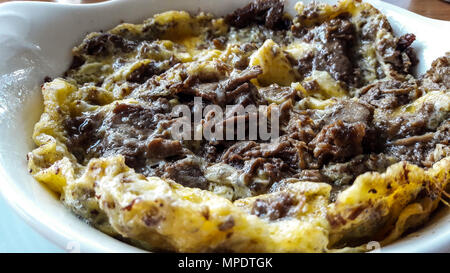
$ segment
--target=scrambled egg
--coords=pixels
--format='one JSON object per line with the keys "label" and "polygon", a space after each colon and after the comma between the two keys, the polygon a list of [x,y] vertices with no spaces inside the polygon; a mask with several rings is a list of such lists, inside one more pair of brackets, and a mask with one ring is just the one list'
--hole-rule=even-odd
{"label": "scrambled egg", "polygon": [[[438,205],[440,195],[450,180],[450,156],[445,157],[427,170],[405,162],[395,163],[382,173],[368,172],[358,176],[351,186],[339,193],[335,202],[330,200],[331,186],[327,183],[307,182],[292,178],[284,189],[252,197],[244,187],[240,189],[244,198],[233,200],[230,188],[240,188],[241,179],[234,168],[226,164],[209,166],[205,173],[207,179],[217,184],[208,190],[186,187],[165,178],[144,176],[126,165],[122,155],[88,159],[82,163],[69,150],[66,144],[68,138],[64,122],[69,117],[95,111],[110,112],[117,103],[139,104],[131,95],[144,91],[145,87],[134,87],[126,81],[140,68],[156,61],[168,66],[172,57],[176,58],[189,74],[215,73],[218,65],[226,70],[240,61],[238,57],[245,56],[249,61],[248,66],[260,66],[263,72],[251,82],[260,89],[274,84],[291,87],[304,98],[295,106],[299,109],[323,109],[336,103],[337,99],[349,97],[354,90],[338,81],[327,71],[315,71],[301,80],[289,59],[299,59],[318,49],[314,42],[306,43],[295,39],[286,45],[270,38],[265,39],[251,52],[243,52],[240,46],[252,35],[263,35],[232,29],[226,44],[213,47],[201,47],[208,41],[210,33],[225,34],[231,29],[224,21],[202,13],[194,17],[185,12],[170,11],[156,15],[141,25],[123,24],[113,29],[108,33],[132,37],[149,35],[148,39],[155,39],[150,46],[157,49],[125,52],[120,58],[130,60],[121,66],[119,59],[91,56],[80,68],[72,71],[71,79],[59,78],[43,85],[44,112],[35,127],[33,139],[38,147],[29,154],[29,167],[34,178],[59,194],[64,204],[99,229],[109,234],[130,239],[135,245],[154,250],[162,249],[184,252],[231,251],[240,252],[320,252],[335,251],[353,241],[367,238],[379,240],[383,245],[391,242],[400,236],[409,228],[424,222]],[[356,25],[362,13],[374,14],[369,20],[385,20],[383,16],[367,4],[346,0],[335,6],[323,5],[318,8],[316,17],[296,20],[297,26],[309,26],[335,17],[345,12],[350,13]],[[381,69],[388,76],[393,73],[384,62],[377,73],[376,62],[379,57],[374,44],[365,44],[360,47],[360,54],[365,57],[358,61],[364,81],[374,81]],[[268,215],[259,217],[252,210],[257,202],[271,202],[280,198],[294,200],[284,216],[274,221]],[[448,91],[432,91],[411,103],[393,112],[393,116],[406,111],[412,112],[425,102],[435,102],[443,112],[450,110]],[[163,84],[183,81],[180,75],[169,72],[153,78]],[[377,41],[393,35],[383,29],[375,34]],[[344,251],[366,251],[363,244]],[[301,14],[305,7],[300,2],[295,8]],[[317,82],[315,88],[305,88],[307,82]],[[100,34],[94,33],[86,38],[95,38]],[[94,97],[96,104],[88,103]],[[428,195],[421,195],[425,191],[434,195]]]}

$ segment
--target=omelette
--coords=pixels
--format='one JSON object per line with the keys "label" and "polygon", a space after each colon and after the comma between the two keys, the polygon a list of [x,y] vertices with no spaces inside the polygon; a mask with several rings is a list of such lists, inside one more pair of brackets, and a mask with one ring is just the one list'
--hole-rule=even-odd
{"label": "omelette", "polygon": [[[413,49],[414,33],[396,37],[386,17],[369,4],[354,0],[343,0],[334,5],[296,3],[294,17],[285,14],[283,0],[257,0],[223,17],[201,12],[169,11],[155,15],[140,24],[123,23],[108,31],[89,33],[73,51],[73,60],[69,69],[60,77],[46,81],[42,87],[44,109],[32,135],[36,148],[28,154],[29,171],[35,179],[57,193],[62,203],[90,225],[120,240],[150,251],[205,252],[345,252],[367,251],[373,240],[384,246],[424,224],[441,203],[447,204],[450,172],[450,53],[434,61],[429,71],[416,78],[412,72],[418,60]],[[268,112],[280,109],[279,137],[275,140],[248,137],[229,139],[178,139],[172,131],[177,117],[172,111],[181,104],[194,111],[196,98],[201,98],[201,107],[215,106],[225,110],[227,106],[265,106]],[[210,115],[205,113],[200,122],[191,126],[192,133],[205,131]],[[249,114],[234,115],[224,111],[225,118],[233,124],[239,120],[249,121]]]}

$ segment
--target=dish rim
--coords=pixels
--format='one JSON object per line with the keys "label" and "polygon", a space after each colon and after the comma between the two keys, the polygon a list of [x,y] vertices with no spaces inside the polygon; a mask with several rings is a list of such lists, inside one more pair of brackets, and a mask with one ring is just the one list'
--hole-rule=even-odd
{"label": "dish rim", "polygon": [[[108,237],[101,240],[92,240],[92,237],[87,237],[72,230],[64,223],[58,223],[52,216],[44,214],[41,208],[36,208],[32,201],[25,199],[25,194],[16,187],[14,180],[7,172],[1,164],[0,166],[0,181],[0,193],[8,204],[26,223],[47,239],[63,249],[68,250],[67,242],[76,241],[83,245],[83,252],[143,252],[143,250],[113,238],[96,230],[100,234]],[[30,8],[34,6],[41,6],[51,8],[58,6],[62,8],[83,10],[88,9],[109,7],[126,2],[132,3],[134,1],[124,0],[111,0],[111,1],[89,4],[68,4],[44,2],[29,2],[23,1],[0,3],[0,10],[12,7]],[[366,2],[372,4],[383,12],[387,9],[397,12],[408,14],[418,19],[432,23],[444,23],[450,26],[450,22],[426,17],[412,12],[388,3],[377,0],[367,0]],[[450,245],[450,228],[440,234],[432,241],[442,246]],[[405,247],[397,246],[394,243],[383,248],[383,252],[392,252],[405,251]],[[439,249],[439,246],[433,248],[430,241],[427,246],[415,250],[420,251],[433,251],[433,249]],[[95,228],[89,226],[88,228],[95,230]]]}

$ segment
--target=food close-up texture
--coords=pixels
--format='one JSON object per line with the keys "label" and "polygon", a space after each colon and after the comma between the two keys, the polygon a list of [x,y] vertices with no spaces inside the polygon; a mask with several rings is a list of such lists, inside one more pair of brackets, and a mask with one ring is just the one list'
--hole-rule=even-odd
{"label": "food close-up texture", "polygon": [[[426,223],[433,211],[446,202],[450,172],[450,53],[437,59],[424,75],[414,76],[414,68],[419,61],[412,46],[416,38],[413,33],[396,36],[385,16],[369,4],[353,0],[343,0],[334,5],[296,3],[294,16],[286,15],[283,0],[257,0],[223,17],[201,12],[169,11],[155,15],[140,24],[123,23],[108,31],[90,33],[73,51],[73,63],[64,74],[43,84],[44,111],[32,135],[37,148],[28,154],[29,171],[37,180],[56,192],[63,203],[84,221],[117,239],[151,251],[201,252],[319,252],[366,251],[367,242],[377,241],[383,246]],[[250,139],[178,139],[171,133],[177,118],[172,111],[177,105],[185,105],[194,112],[194,98],[201,98],[203,110],[212,105],[222,108],[226,122],[250,121],[249,114],[236,115],[227,111],[226,106],[267,106],[268,113],[276,107],[280,110],[279,136],[276,140]],[[206,112],[200,123],[192,124],[192,132],[202,132],[209,116]]]}

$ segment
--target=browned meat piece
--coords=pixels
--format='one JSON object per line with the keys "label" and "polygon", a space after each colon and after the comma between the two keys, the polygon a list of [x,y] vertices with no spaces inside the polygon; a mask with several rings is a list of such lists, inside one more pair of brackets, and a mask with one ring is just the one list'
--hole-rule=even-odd
{"label": "browned meat piece", "polygon": [[285,29],[289,27],[290,23],[287,19],[283,18],[284,5],[284,1],[280,0],[256,0],[244,7],[236,10],[230,14],[225,17],[226,22],[232,26],[239,28],[242,28],[248,26],[253,23],[266,25],[265,26],[270,29]]}
{"label": "browned meat piece", "polygon": [[290,99],[294,99],[296,95],[296,91],[293,88],[289,87],[283,87],[276,84],[272,84],[272,85],[266,87],[262,87],[257,91],[265,98],[271,99],[271,100],[276,102],[280,101],[284,101]]}
{"label": "browned meat piece", "polygon": [[199,77],[191,79],[189,83],[192,86],[179,90],[183,94],[199,96],[215,104],[222,105],[235,102],[241,97],[248,95],[250,93],[256,93],[256,91],[252,92],[253,86],[249,81],[263,72],[260,66],[256,66],[246,68],[245,70],[222,81],[218,81],[218,79],[213,79],[209,78],[203,79]]}
{"label": "browned meat piece", "polygon": [[[388,144],[385,152],[393,156],[399,160],[405,160],[421,166],[431,167],[432,164],[446,156],[450,151],[450,121],[446,121],[438,128],[436,132],[427,133],[423,135],[408,137],[396,140]],[[433,154],[438,144],[442,146],[442,154]]]}
{"label": "browned meat piece", "polygon": [[215,48],[219,50],[224,50],[225,48],[228,37],[223,36],[212,39],[212,42]]}
{"label": "browned meat piece", "polygon": [[308,3],[305,7],[304,5],[303,11],[299,14],[298,14],[296,19],[300,20],[298,21],[303,21],[317,19],[319,16],[319,5],[318,5],[313,2],[309,4]]}
{"label": "browned meat piece", "polygon": [[172,179],[178,183],[184,186],[193,188],[208,189],[208,183],[206,179],[203,174],[200,164],[197,160],[190,158],[186,158],[175,162],[171,164],[165,168],[165,177]]}
{"label": "browned meat piece", "polygon": [[347,19],[336,18],[315,27],[308,29],[301,29],[294,32],[306,42],[316,42],[319,46],[317,53],[311,53],[300,59],[295,64],[300,74],[304,77],[308,76],[313,70],[327,71],[335,80],[339,80],[350,84],[354,84],[358,81],[357,76],[357,71],[354,69],[352,61],[355,57],[352,51],[353,44],[355,40],[355,32],[353,24]]}
{"label": "browned meat piece", "polygon": [[190,150],[202,158],[204,158],[207,162],[212,163],[220,162],[220,156],[221,148],[213,145],[208,142],[204,141],[206,142],[198,148],[193,148]]}
{"label": "browned meat piece", "polygon": [[111,118],[112,127],[117,126],[123,124],[141,129],[155,129],[159,121],[166,119],[168,114],[171,109],[168,100],[165,98],[160,98],[154,101],[153,100],[151,107],[145,108],[140,105],[124,104],[117,104],[112,113],[116,114]]}
{"label": "browned meat piece", "polygon": [[230,77],[230,78],[219,83],[218,87],[215,92],[216,92],[216,98],[218,103],[221,104],[227,103],[228,104],[243,104],[244,106],[251,101],[255,103],[256,100],[258,100],[257,95],[257,91],[255,87],[250,82],[250,80],[255,78],[263,72],[260,66],[252,66],[254,67],[249,67],[240,73],[236,75]]}
{"label": "browned meat piece", "polygon": [[151,156],[148,153],[149,149],[147,141],[160,121],[164,122],[167,117],[164,113],[164,104],[155,103],[153,108],[144,108],[140,106],[121,104],[117,105],[113,112],[115,115],[104,121],[104,129],[98,133],[104,134],[102,140],[98,145],[98,152],[104,156],[120,154],[124,155],[126,164],[134,168],[139,172],[146,172],[146,159]]}
{"label": "browned meat piece", "polygon": [[103,114],[99,113],[85,116],[81,116],[66,120],[65,124],[65,128],[68,136],[66,145],[71,152],[77,159],[79,162],[83,162],[85,160],[86,154],[89,154],[91,146],[99,141],[101,137],[97,133],[97,131],[101,125],[103,120]]}
{"label": "browned meat piece", "polygon": [[414,34],[408,33],[410,34],[406,34],[400,37],[399,37],[397,45],[397,49],[400,51],[404,51],[411,46],[414,41],[415,41],[416,37]]}
{"label": "browned meat piece", "polygon": [[255,78],[262,73],[262,68],[259,66],[251,66],[246,69],[240,73],[236,75],[231,77],[225,81],[221,82],[220,87],[226,91],[230,91],[234,90],[240,86],[241,85]]}
{"label": "browned meat piece", "polygon": [[439,110],[435,109],[434,104],[424,103],[421,107],[417,112],[412,115],[410,114],[404,114],[392,119],[388,116],[384,117],[380,117],[380,119],[376,121],[375,126],[379,134],[380,138],[391,140],[416,135],[420,135],[432,130],[435,130],[440,124],[436,124],[436,120],[440,115],[446,113],[439,113]]}
{"label": "browned meat piece", "polygon": [[392,143],[395,145],[408,146],[413,145],[419,142],[427,142],[433,139],[434,133],[429,133],[419,136],[414,136],[396,140]]}
{"label": "browned meat piece", "polygon": [[[66,128],[68,135],[67,146],[74,154],[80,162],[96,157],[116,155],[120,154],[124,156],[126,164],[142,173],[147,174],[152,171],[146,167],[146,160],[156,155],[156,158],[163,158],[181,154],[181,144],[167,140],[155,139],[149,139],[157,126],[160,124],[170,122],[170,108],[167,99],[161,98],[152,103],[151,107],[144,108],[143,106],[127,104],[117,104],[113,111],[111,116],[100,113],[94,113],[85,115],[71,119],[66,122]],[[166,149],[163,154],[160,149]]]}
{"label": "browned meat piece", "polygon": [[450,51],[446,55],[433,61],[431,69],[426,73],[422,79],[423,88],[424,87],[430,90],[450,90]]}
{"label": "browned meat piece", "polygon": [[216,100],[217,95],[215,91],[216,90],[218,86],[218,82],[214,82],[210,83],[200,83],[196,85],[189,89],[184,90],[180,91],[185,94],[192,94],[192,95],[201,97],[211,102],[215,102]]}
{"label": "browned meat piece", "polygon": [[164,69],[163,69],[154,62],[150,62],[150,63],[143,65],[142,65],[130,73],[127,78],[127,81],[141,84],[154,75],[158,75],[165,71]]}
{"label": "browned meat piece", "polygon": [[81,47],[81,52],[88,55],[99,56],[105,56],[116,53],[123,52],[131,52],[135,48],[137,44],[133,41],[128,40],[120,36],[108,33],[98,33],[97,35],[91,36],[84,41]]}
{"label": "browned meat piece", "polygon": [[404,82],[390,79],[388,80],[379,81],[369,85],[361,89],[360,94],[360,99],[370,104],[375,107],[383,109],[394,109],[402,105],[409,103],[420,95],[420,91],[417,89],[417,85],[412,82]]}
{"label": "browned meat piece", "polygon": [[322,174],[320,170],[306,169],[305,169],[298,173],[297,178],[302,181],[317,182],[332,182],[333,180],[330,181],[328,177]]}
{"label": "browned meat piece", "polygon": [[257,145],[257,143],[253,141],[242,141],[244,142],[239,142],[232,146],[222,155],[222,159],[220,159],[226,163],[236,163],[244,160],[243,153],[251,149]]}
{"label": "browned meat piece", "polygon": [[[291,175],[290,168],[282,159],[278,158],[265,158],[260,157],[256,158],[251,158],[243,163],[244,165],[242,169],[244,173],[244,181],[250,189],[255,195],[260,194],[267,192],[267,190],[273,183]],[[262,171],[264,180],[254,180],[253,178],[257,177]]]}
{"label": "browned meat piece", "polygon": [[402,73],[410,73],[413,66],[417,63],[417,59],[414,51],[410,46],[415,40],[415,34],[405,34],[399,38],[393,39],[383,39],[378,45],[377,50],[383,58],[385,62],[392,64],[395,70]]}
{"label": "browned meat piece", "polygon": [[161,138],[153,138],[148,144],[148,157],[153,158],[165,158],[170,157],[181,154],[183,148],[179,140],[168,140]]}
{"label": "browned meat piece", "polygon": [[74,55],[70,66],[69,69],[76,69],[80,67],[85,63],[85,59],[81,56],[77,55]]}
{"label": "browned meat piece", "polygon": [[286,129],[287,133],[290,138],[301,141],[305,142],[309,142],[314,138],[317,133],[316,125],[314,121],[311,117],[314,114],[310,111],[302,111],[298,112],[291,112],[291,116]]}
{"label": "browned meat piece", "polygon": [[258,199],[255,201],[250,213],[262,218],[268,218],[273,221],[287,216],[291,207],[296,205],[300,202],[293,194],[286,192],[282,192],[271,197],[267,199]]}
{"label": "browned meat piece", "polygon": [[366,172],[371,171],[384,172],[386,168],[393,164],[397,161],[395,158],[381,154],[373,154],[369,155],[359,155],[344,163],[331,163],[323,167],[321,174],[326,177],[328,181],[332,181],[335,186],[350,185],[357,176]]}
{"label": "browned meat piece", "polygon": [[354,101],[348,100],[343,100],[326,109],[326,113],[324,117],[312,117],[317,119],[319,125],[327,125],[338,121],[342,121],[346,123],[354,123],[359,122],[363,123],[367,125],[370,124],[373,118],[373,108],[368,105],[361,102]]}
{"label": "browned meat piece", "polygon": [[257,143],[253,141],[246,141],[238,142],[229,148],[223,153],[222,160],[227,163],[238,165],[244,161],[254,158],[281,158],[284,162],[288,164],[294,169],[297,165],[298,158],[297,151],[293,143],[287,138],[284,138],[274,143]]}
{"label": "browned meat piece", "polygon": [[254,42],[256,41],[250,41],[252,42],[248,42],[240,44],[239,47],[238,52],[235,53],[230,61],[231,61],[231,63],[234,68],[242,70],[248,67],[249,63],[249,59],[251,55],[254,51],[258,49],[258,45]]}
{"label": "browned meat piece", "polygon": [[246,157],[255,157],[259,156],[266,157],[270,157],[280,153],[287,148],[290,147],[290,143],[286,141],[282,142],[276,143],[264,143],[257,146],[253,149],[245,152],[242,154]]}
{"label": "browned meat piece", "polygon": [[[299,157],[295,141],[290,141],[286,137],[274,143],[258,143],[251,141],[238,142],[226,150],[223,155],[221,160],[243,171],[245,175],[244,180],[252,191],[260,194],[266,192],[268,188],[273,183],[292,175],[294,170],[298,168]],[[262,173],[265,178],[264,182],[258,181],[252,179]]]}
{"label": "browned meat piece", "polygon": [[[104,129],[98,132],[104,135],[102,140],[98,145],[98,152],[104,156],[120,154],[124,155],[127,165],[136,169],[137,172],[147,173],[146,160],[153,157],[152,149],[157,146],[153,146],[150,137],[159,124],[168,122],[170,118],[168,101],[164,98],[160,98],[152,103],[151,107],[145,108],[141,106],[122,104],[117,105],[112,113],[116,114],[105,120],[103,124]],[[168,154],[166,156],[173,156]]]}
{"label": "browned meat piece", "polygon": [[413,145],[399,145],[389,146],[386,150],[387,153],[392,155],[400,160],[410,162],[418,165],[423,166],[426,159],[429,153],[431,148],[430,146],[435,146],[426,144],[428,143],[418,142]]}
{"label": "browned meat piece", "polygon": [[325,126],[309,145],[313,151],[314,157],[318,159],[321,163],[327,160],[341,160],[363,153],[362,141],[366,133],[366,125],[360,122],[349,124],[350,123],[345,123],[341,120],[338,121],[329,125]]}
{"label": "browned meat piece", "polygon": [[290,138],[298,140],[297,144],[298,162],[301,169],[314,169],[319,168],[324,164],[331,160],[341,161],[349,157],[355,156],[363,152],[364,141],[368,134],[373,118],[373,109],[370,105],[355,101],[347,100],[343,100],[327,108],[323,111],[312,111],[310,110],[293,113],[286,130]]}
{"label": "browned meat piece", "polygon": [[243,158],[251,158],[260,157],[267,158],[276,157],[282,159],[285,163],[289,164],[293,168],[297,167],[298,158],[297,151],[295,147],[292,142],[288,139],[285,138],[273,143],[263,143],[256,146],[247,151],[242,152]]}

